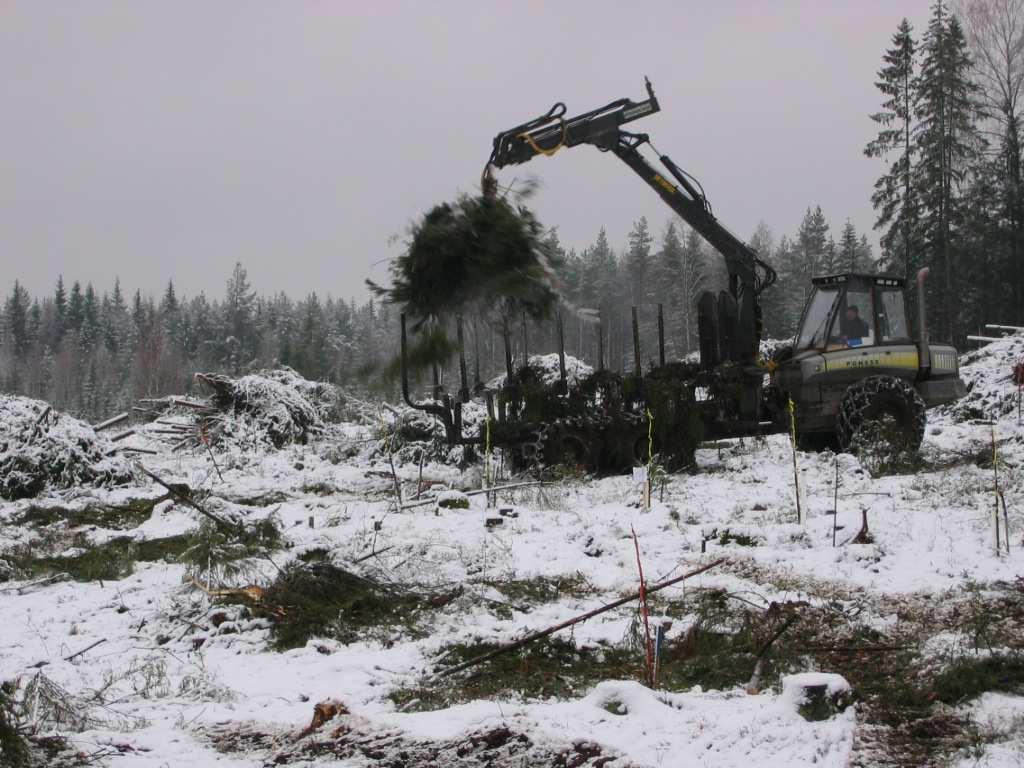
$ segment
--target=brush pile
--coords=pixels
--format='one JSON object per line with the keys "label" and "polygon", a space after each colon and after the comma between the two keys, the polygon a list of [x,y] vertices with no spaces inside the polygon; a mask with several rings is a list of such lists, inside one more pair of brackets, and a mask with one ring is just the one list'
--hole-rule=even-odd
{"label": "brush pile", "polygon": [[960,375],[968,387],[968,394],[957,402],[944,406],[940,410],[950,416],[954,422],[962,423],[974,420],[993,420],[1016,412],[1018,408],[1019,389],[1014,380],[1014,367],[1024,360],[1024,335],[1015,334],[963,355],[961,359]]}
{"label": "brush pile", "polygon": [[48,487],[69,488],[84,485],[123,485],[131,481],[132,475],[128,464],[123,459],[104,455],[113,447],[98,436],[91,426],[65,414],[57,412],[44,402],[19,396],[0,395],[0,498],[11,500],[35,497]]}
{"label": "brush pile", "polygon": [[[451,446],[447,444],[443,427],[432,415],[409,408],[391,410],[370,456],[375,459],[386,458],[390,455],[397,464],[418,464],[422,462],[434,462],[452,466],[463,467],[477,455],[471,447],[462,445]],[[486,408],[482,403],[471,401],[462,406],[463,432],[468,435],[481,433],[486,419]]]}
{"label": "brush pile", "polygon": [[310,436],[321,432],[325,423],[337,420],[342,403],[337,389],[330,384],[308,381],[289,367],[247,375],[237,379],[221,374],[195,374],[196,380],[212,391],[210,399],[213,410],[201,416],[200,426],[204,439],[211,443],[256,443],[279,448],[291,443],[306,443]]}

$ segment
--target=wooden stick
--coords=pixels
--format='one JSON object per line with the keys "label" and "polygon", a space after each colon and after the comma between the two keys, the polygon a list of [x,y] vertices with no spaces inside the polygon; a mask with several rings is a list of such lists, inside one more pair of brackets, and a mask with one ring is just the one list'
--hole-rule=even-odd
{"label": "wooden stick", "polygon": [[136,429],[130,429],[123,432],[113,436],[111,439],[112,442],[118,442],[136,433]]}
{"label": "wooden stick", "polygon": [[638,594],[645,633],[645,642],[647,677],[647,683],[653,687],[656,682],[654,678],[654,649],[650,631],[646,584],[643,573],[638,540],[635,530],[631,524],[631,531],[634,543],[639,576],[639,590]]}
{"label": "wooden stick", "polygon": [[127,412],[123,412],[94,426],[93,427],[94,431],[98,432],[120,423],[128,419],[130,414]]}
{"label": "wooden stick", "polygon": [[[529,643],[553,634],[558,631],[582,622],[639,598],[639,592],[634,592],[628,596],[537,632],[532,633],[518,640],[502,645],[487,653],[473,658],[442,671],[429,678],[429,682],[479,664],[497,656],[517,649]],[[646,588],[646,594],[651,594],[709,570],[728,561],[723,558],[695,570]]]}
{"label": "wooden stick", "polygon": [[363,562],[375,556],[383,553],[389,550],[394,548],[394,545],[390,545],[377,550],[375,550],[368,554],[358,558],[352,561],[353,564],[358,564]]}
{"label": "wooden stick", "polygon": [[106,642],[106,638],[101,638],[90,645],[74,653],[69,656],[64,658],[64,661],[70,661],[75,658],[103,643]]}

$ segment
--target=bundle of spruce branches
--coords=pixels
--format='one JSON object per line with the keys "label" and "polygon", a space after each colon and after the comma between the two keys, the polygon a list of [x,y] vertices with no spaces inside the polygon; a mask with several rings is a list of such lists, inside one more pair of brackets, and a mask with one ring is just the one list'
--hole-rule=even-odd
{"label": "bundle of spruce branches", "polygon": [[456,348],[444,321],[450,317],[475,312],[489,321],[525,315],[537,320],[550,316],[558,300],[555,250],[534,214],[519,201],[487,193],[477,196],[463,195],[453,202],[437,205],[412,227],[405,251],[390,264],[391,287],[383,287],[367,279],[367,284],[376,295],[401,308],[419,334],[410,351],[410,366],[416,369],[445,362]]}

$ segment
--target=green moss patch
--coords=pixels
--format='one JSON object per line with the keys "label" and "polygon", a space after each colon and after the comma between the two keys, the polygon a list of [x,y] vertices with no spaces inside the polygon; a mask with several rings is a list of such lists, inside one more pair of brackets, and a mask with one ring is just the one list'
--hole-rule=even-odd
{"label": "green moss patch", "polygon": [[931,685],[937,699],[947,704],[959,704],[973,699],[986,692],[1021,693],[1024,689],[1024,656],[1017,654],[1012,655],[995,655],[980,659],[971,659],[958,661],[938,674]]}

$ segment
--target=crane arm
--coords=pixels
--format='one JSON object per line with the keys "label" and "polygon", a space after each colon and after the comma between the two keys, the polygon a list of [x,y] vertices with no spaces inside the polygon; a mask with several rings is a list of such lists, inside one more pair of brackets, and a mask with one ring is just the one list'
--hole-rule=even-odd
{"label": "crane arm", "polygon": [[621,130],[622,125],[661,110],[650,83],[645,79],[648,98],[638,102],[622,98],[593,111],[565,119],[566,106],[559,101],[544,115],[495,136],[488,167],[500,168],[526,162],[539,154],[551,155],[563,147],[590,144],[605,152],[612,152],[624,162],[677,214],[725,258],[729,278],[729,292],[736,303],[736,336],[729,357],[739,363],[755,362],[762,329],[759,293],[776,281],[776,272],[748,246],[717,220],[699,184],[666,155],[658,155],[664,170],[657,169],[638,149],[645,144],[651,144],[648,135],[631,133]]}

